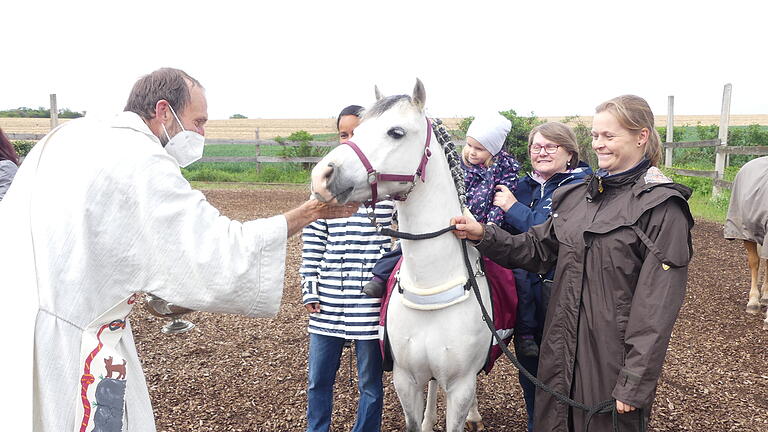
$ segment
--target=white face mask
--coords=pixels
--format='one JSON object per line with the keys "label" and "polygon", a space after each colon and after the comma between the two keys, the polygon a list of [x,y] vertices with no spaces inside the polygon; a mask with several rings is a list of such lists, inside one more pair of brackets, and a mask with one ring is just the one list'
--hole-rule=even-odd
{"label": "white face mask", "polygon": [[175,159],[181,167],[185,167],[198,160],[203,156],[205,137],[196,132],[185,130],[172,107],[169,105],[173,115],[179,124],[182,130],[177,134],[172,137],[170,137],[164,124],[160,124],[169,140],[164,149]]}

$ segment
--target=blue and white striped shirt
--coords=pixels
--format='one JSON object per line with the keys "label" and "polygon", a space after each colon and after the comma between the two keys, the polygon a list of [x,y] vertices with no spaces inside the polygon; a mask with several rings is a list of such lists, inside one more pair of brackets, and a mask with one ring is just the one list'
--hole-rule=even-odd
{"label": "blue and white striped shirt", "polygon": [[[303,243],[301,273],[303,300],[304,304],[320,302],[320,312],[311,314],[309,319],[308,332],[348,339],[370,340],[378,338],[378,325],[381,299],[369,297],[362,293],[361,289],[372,277],[372,269],[381,256],[392,248],[390,237],[379,235],[367,216],[367,209],[362,205],[355,214],[348,218],[342,219],[317,220],[303,229],[302,236]],[[394,208],[392,201],[383,201],[376,204],[376,221],[385,227],[390,227]]]}

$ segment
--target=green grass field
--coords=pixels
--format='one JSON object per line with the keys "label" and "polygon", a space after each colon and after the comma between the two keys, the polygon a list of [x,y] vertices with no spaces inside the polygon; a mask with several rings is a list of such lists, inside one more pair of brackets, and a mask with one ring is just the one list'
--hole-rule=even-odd
{"label": "green grass field", "polygon": [[[303,184],[309,182],[309,170],[299,163],[263,163],[260,170],[256,170],[256,164],[249,162],[197,162],[182,170],[183,175],[191,182],[234,182],[257,183],[292,183]],[[214,145],[206,145],[204,151],[204,157],[252,157],[256,155],[255,146],[226,144],[218,144]],[[260,146],[260,156],[286,156],[286,147],[281,146]],[[322,134],[311,137],[316,141],[331,141],[337,138],[337,134]]]}
{"label": "green grass field", "polygon": [[[215,145],[206,145],[204,151],[204,156],[219,157],[242,157],[255,156],[255,146],[231,144],[217,144]],[[284,146],[260,146],[260,154],[266,156],[280,156],[284,150]]]}
{"label": "green grass field", "polygon": [[257,171],[254,163],[240,162],[236,163],[214,162],[199,162],[182,169],[182,173],[188,181],[219,182],[284,183],[305,183],[309,181],[310,172],[302,167],[301,164],[291,163],[278,163],[262,164],[261,170]]}

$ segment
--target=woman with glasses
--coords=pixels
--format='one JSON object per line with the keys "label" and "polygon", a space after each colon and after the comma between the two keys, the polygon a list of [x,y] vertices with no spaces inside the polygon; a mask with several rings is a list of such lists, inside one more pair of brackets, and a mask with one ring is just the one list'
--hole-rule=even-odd
{"label": "woman with glasses", "polygon": [[[562,187],[553,194],[551,218],[521,234],[513,235],[496,225],[484,225],[462,216],[452,218],[457,237],[473,240],[482,254],[507,267],[522,267],[529,271],[543,273],[556,269],[541,343],[537,377],[551,389],[591,407],[606,401],[616,415],[600,414],[591,417],[590,432],[612,431],[616,425],[621,432],[646,430],[672,330],[685,296],[688,267],[692,254],[691,233],[693,222],[687,203],[691,189],[673,182],[657,168],[661,157],[661,146],[652,111],[644,98],[625,94],[597,106],[592,126],[592,147],[598,158],[599,170],[580,184]],[[534,426],[537,432],[585,430],[589,413],[565,404],[540,389],[536,395]]]}
{"label": "woman with glasses", "polygon": [[[576,136],[569,126],[558,122],[550,122],[535,127],[529,134],[528,145],[533,171],[519,180],[517,190],[513,193],[505,186],[498,186],[493,203],[504,211],[504,227],[512,234],[524,233],[533,226],[545,222],[551,214],[553,192],[559,187],[582,182],[592,171],[586,163],[580,162]],[[517,359],[535,376],[539,357],[539,344],[541,339],[549,294],[549,286],[554,275],[554,271],[541,274],[520,269],[514,269],[518,297],[517,318],[515,328],[515,351]],[[519,372],[519,381],[523,390],[528,416],[528,430],[532,432],[534,405],[535,385]]]}

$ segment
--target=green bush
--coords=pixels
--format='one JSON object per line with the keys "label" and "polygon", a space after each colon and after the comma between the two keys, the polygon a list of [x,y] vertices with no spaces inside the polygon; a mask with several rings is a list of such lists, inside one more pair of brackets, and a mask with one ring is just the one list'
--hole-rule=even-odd
{"label": "green bush", "polygon": [[[728,146],[768,146],[768,127],[755,124],[749,126],[734,128],[729,128],[728,141]],[[759,156],[749,155],[730,155],[729,162],[730,165],[741,166],[750,160]]]}
{"label": "green bush", "polygon": [[702,125],[699,121],[695,127],[695,133],[698,140],[705,140],[714,139],[718,137],[719,129],[719,125]]}
{"label": "green bush", "polygon": [[[709,167],[714,167],[715,151],[714,147],[703,147],[701,148],[682,148],[674,149],[673,154],[673,165],[680,167],[685,166],[689,169],[714,169]],[[702,125],[698,123],[693,129],[692,137],[684,139],[675,139],[676,142],[693,140],[698,141],[717,139],[719,128],[717,125]]]}
{"label": "green bush", "polygon": [[[681,127],[673,127],[673,142],[680,142],[685,140],[684,136],[686,133],[685,126]],[[656,127],[662,142],[666,142],[667,138],[667,127]]]}
{"label": "green bush", "polygon": [[234,114],[229,117],[231,119],[246,119],[249,118],[241,114]]}
{"label": "green bush", "polygon": [[[323,157],[330,151],[330,147],[314,147],[309,144],[314,139],[313,135],[306,131],[301,130],[293,133],[286,138],[276,137],[274,140],[281,143],[290,142],[298,143],[300,145],[290,147],[286,146],[281,149],[281,156],[286,157]],[[301,164],[305,170],[311,170],[313,163],[306,162]]]}
{"label": "green bush", "polygon": [[21,157],[25,157],[29,153],[36,143],[37,142],[31,141],[17,140],[15,141],[11,141],[18,156]]}
{"label": "green bush", "polygon": [[[25,107],[18,107],[20,108],[5,110],[0,110],[0,117],[11,118],[50,118],[50,110],[43,107],[40,107],[36,109]],[[67,108],[58,109],[58,118],[78,118],[84,116],[85,112],[79,112],[73,111]]]}
{"label": "green bush", "polygon": [[576,135],[580,160],[585,162],[592,167],[596,167],[598,162],[597,157],[592,148],[592,142],[591,127],[582,119],[578,116],[568,116],[563,119],[562,122],[570,125]]}
{"label": "green bush", "polygon": [[67,108],[63,108],[65,109],[60,109],[58,115],[59,118],[71,119],[83,117],[85,115],[85,111],[81,112],[72,111]]}

